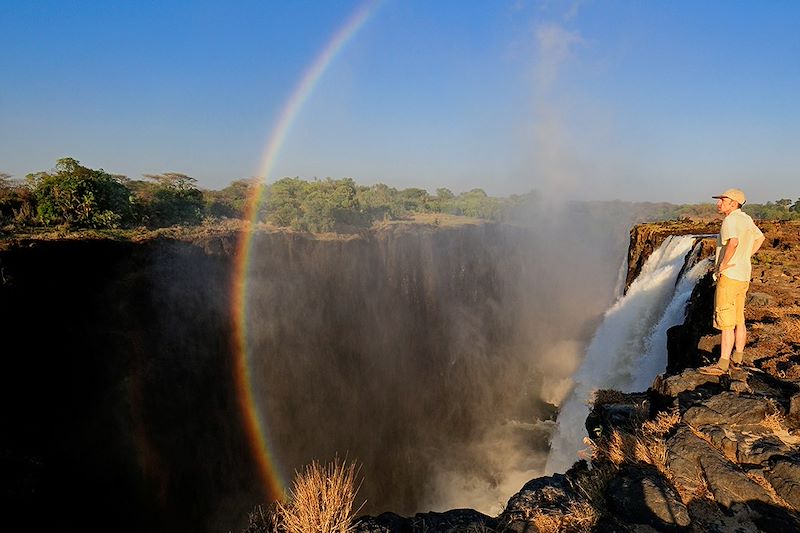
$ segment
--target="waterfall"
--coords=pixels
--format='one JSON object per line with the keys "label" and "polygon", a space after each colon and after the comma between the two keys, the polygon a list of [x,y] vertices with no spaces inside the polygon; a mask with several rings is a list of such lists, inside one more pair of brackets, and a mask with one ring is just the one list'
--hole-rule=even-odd
{"label": "waterfall", "polygon": [[627,274],[628,268],[628,259],[627,254],[623,256],[623,259],[618,270],[617,279],[615,286],[614,292],[614,296],[615,300],[621,298],[624,294]]}
{"label": "waterfall", "polygon": [[700,249],[699,241],[694,249],[689,261],[695,263],[680,277],[672,299],[664,312],[662,317],[646,341],[646,351],[636,371],[629,391],[646,390],[652,383],[654,378],[666,368],[667,362],[667,330],[676,325],[682,324],[685,318],[686,305],[696,284],[708,271],[712,264],[711,260],[696,262]]}
{"label": "waterfall", "polygon": [[618,299],[606,313],[589,346],[582,364],[573,378],[573,391],[560,409],[548,459],[545,474],[564,471],[576,461],[586,436],[585,421],[589,413],[589,405],[596,389],[612,389],[627,392],[646,389],[658,373],[666,368],[666,329],[683,321],[685,306],[694,285],[710,266],[705,260],[689,268],[685,266],[694,262],[699,252],[699,244],[693,248],[696,236],[670,236],[653,252],[624,296]]}

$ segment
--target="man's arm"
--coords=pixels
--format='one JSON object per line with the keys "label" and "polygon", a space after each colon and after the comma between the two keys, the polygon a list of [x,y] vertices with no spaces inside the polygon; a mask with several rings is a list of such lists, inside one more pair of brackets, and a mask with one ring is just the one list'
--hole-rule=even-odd
{"label": "man's arm", "polygon": [[739,240],[735,237],[729,238],[724,247],[724,254],[718,268],[718,272],[721,272],[726,269],[734,265],[729,264],[729,262],[733,257],[738,246]]}
{"label": "man's arm", "polygon": [[763,234],[754,241],[752,249],[750,253],[751,256],[757,252],[765,240],[765,238]]}

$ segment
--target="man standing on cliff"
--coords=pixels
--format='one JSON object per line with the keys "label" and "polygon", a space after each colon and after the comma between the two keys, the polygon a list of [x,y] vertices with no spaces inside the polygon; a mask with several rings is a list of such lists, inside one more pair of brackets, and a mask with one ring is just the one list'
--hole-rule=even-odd
{"label": "man standing on cliff", "polygon": [[744,303],[751,276],[751,257],[760,247],[764,240],[763,234],[755,224],[750,216],[740,210],[746,199],[744,193],[738,189],[729,189],[717,197],[717,211],[724,216],[720,232],[717,238],[716,259],[713,274],[716,283],[713,324],[715,328],[721,330],[721,353],[719,361],[714,365],[703,367],[700,371],[707,374],[720,375],[727,372],[731,362],[735,365],[743,363],[743,351],[746,341],[746,330],[744,314]]}

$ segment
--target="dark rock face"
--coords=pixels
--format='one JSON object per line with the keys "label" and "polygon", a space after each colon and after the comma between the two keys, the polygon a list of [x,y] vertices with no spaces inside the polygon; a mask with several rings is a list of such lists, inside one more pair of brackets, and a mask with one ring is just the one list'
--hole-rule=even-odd
{"label": "dark rock face", "polygon": [[[253,507],[243,502],[263,496],[259,483],[250,474],[254,469],[236,401],[231,358],[223,357],[230,344],[226,289],[218,280],[230,280],[230,258],[188,243],[164,240],[141,244],[100,240],[38,242],[1,252],[5,282],[0,288],[0,320],[4,325],[4,367],[1,391],[3,419],[9,425],[1,441],[3,460],[12,463],[21,480],[9,487],[6,502],[35,530],[201,531],[219,528],[233,516],[244,516]],[[221,248],[235,243],[233,238],[216,243]]]}
{"label": "dark rock face", "polygon": [[[547,267],[553,260],[530,230],[489,224],[452,229],[437,229],[399,226],[352,239],[322,240],[306,235],[258,234],[252,243],[254,259],[248,281],[253,288],[248,304],[250,315],[251,378],[254,389],[261,391],[259,407],[269,425],[273,451],[280,459],[288,476],[313,458],[330,457],[345,450],[363,464],[365,479],[360,493],[368,502],[364,512],[379,513],[388,507],[402,516],[434,508],[427,495],[439,469],[466,469],[478,482],[493,483],[493,472],[471,453],[475,442],[498,431],[499,421],[544,419],[552,412],[535,394],[544,371],[537,372],[530,348],[548,344],[566,311],[559,310],[559,296],[577,281]],[[541,469],[547,444],[544,438],[534,443],[531,431],[507,434],[530,452],[523,470]]]}
{"label": "dark rock face", "polygon": [[[640,224],[636,225],[631,229],[627,260],[628,268],[625,284],[626,290],[639,274],[647,259],[669,235],[686,235],[690,234],[703,235],[717,233],[719,229],[719,223],[710,222],[701,224],[681,220],[656,223]],[[713,249],[710,242],[704,241],[704,248],[701,252],[701,257],[707,257]]]}
{"label": "dark rock face", "polygon": [[[467,464],[491,483],[492,470],[468,456],[466,443],[491,432],[504,419],[533,420],[552,416],[552,408],[534,394],[542,379],[529,348],[564,332],[559,317],[568,316],[576,329],[599,317],[612,296],[614,282],[596,283],[591,262],[564,263],[560,254],[575,258],[586,235],[571,231],[572,244],[521,228],[489,224],[449,228],[393,226],[367,234],[327,240],[296,233],[266,233],[255,235],[249,283],[257,289],[248,302],[252,378],[270,433],[270,444],[287,476],[314,458],[324,461],[346,452],[363,464],[365,479],[360,496],[368,500],[366,512],[381,511],[396,501],[395,511],[409,514],[419,509],[425,485],[435,467]],[[104,240],[26,241],[0,247],[0,321],[4,326],[7,361],[1,385],[4,419],[12,429],[0,441],[0,465],[7,467],[11,505],[27,517],[46,505],[53,511],[41,520],[42,529],[54,527],[143,531],[222,531],[237,529],[254,505],[274,496],[263,487],[242,416],[235,371],[231,286],[239,234],[224,234],[188,241],[160,237],[140,242]],[[530,454],[530,470],[543,462],[547,444],[541,434],[519,428],[508,436],[540,454]],[[577,285],[588,295],[585,302],[558,299]],[[609,261],[607,280],[613,280],[618,266]],[[614,246],[604,246],[605,253],[619,256]],[[425,524],[444,522],[432,514]]]}
{"label": "dark rock face", "polygon": [[688,510],[669,482],[654,469],[625,467],[609,482],[606,497],[608,508],[614,514],[625,518],[628,523],[648,525],[659,531],[679,531],[689,526],[691,522]]}

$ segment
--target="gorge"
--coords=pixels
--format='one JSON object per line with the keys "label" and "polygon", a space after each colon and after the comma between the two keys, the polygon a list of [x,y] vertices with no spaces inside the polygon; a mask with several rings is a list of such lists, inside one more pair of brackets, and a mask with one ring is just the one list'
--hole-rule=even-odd
{"label": "gorge", "polygon": [[[2,437],[8,499],[20,517],[34,516],[44,506],[52,513],[37,517],[37,528],[106,529],[137,531],[224,531],[241,529],[252,506],[271,497],[256,474],[257,453],[267,452],[284,478],[311,459],[328,460],[336,454],[361,462],[366,517],[357,524],[361,531],[414,530],[402,515],[427,516],[427,531],[458,531],[446,509],[471,506],[482,512],[465,512],[467,523],[515,530],[521,501],[543,470],[556,407],[569,391],[570,379],[614,295],[613,291],[628,240],[625,217],[599,219],[593,214],[572,212],[528,228],[489,224],[449,226],[397,224],[359,235],[322,237],[281,231],[255,234],[249,273],[248,346],[256,356],[249,371],[269,433],[270,450],[254,450],[244,430],[232,351],[231,280],[238,233],[214,232],[181,239],[165,235],[140,241],[104,239],[17,239],[0,249],[2,320],[5,333],[4,418],[13,430]],[[696,226],[653,231],[643,226],[631,236],[626,280],[634,280],[648,255],[670,234],[709,232]],[[670,334],[671,345],[698,346],[698,334]]]}

